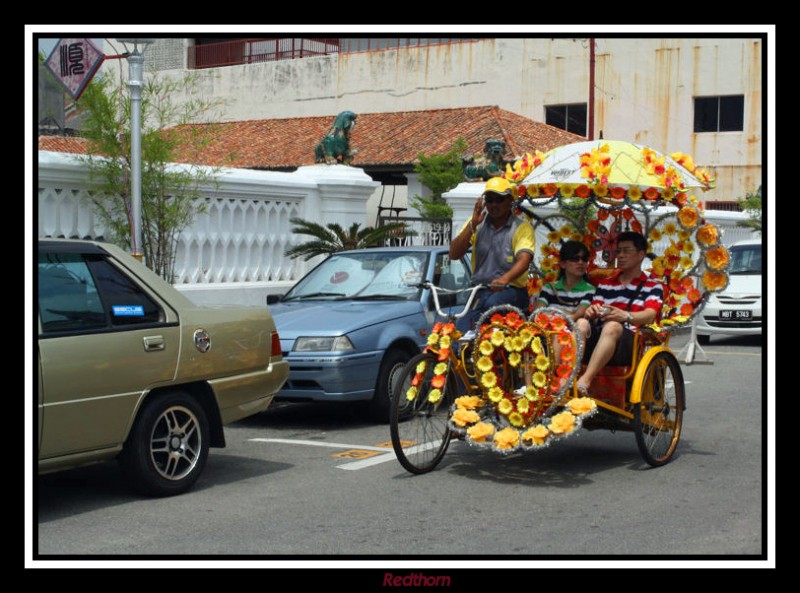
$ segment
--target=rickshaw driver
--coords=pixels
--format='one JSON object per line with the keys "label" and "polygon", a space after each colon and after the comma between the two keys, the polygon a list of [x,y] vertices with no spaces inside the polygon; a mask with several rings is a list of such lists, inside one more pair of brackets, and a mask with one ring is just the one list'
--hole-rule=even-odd
{"label": "rickshaw driver", "polygon": [[582,395],[586,395],[593,380],[599,371],[610,362],[622,365],[629,364],[632,358],[633,334],[635,327],[652,323],[656,318],[663,301],[663,289],[661,284],[642,271],[642,262],[646,256],[647,242],[644,236],[639,233],[629,231],[620,233],[617,239],[617,264],[620,272],[599,282],[593,301],[587,309],[585,315],[592,322],[592,331],[586,343],[586,353],[590,355],[585,371],[577,382],[577,389]]}
{"label": "rickshaw driver", "polygon": [[533,257],[535,246],[535,236],[531,224],[511,212],[514,193],[512,183],[501,177],[493,177],[486,184],[483,194],[476,201],[473,213],[450,244],[450,259],[460,259],[472,245],[472,285],[485,284],[491,286],[490,290],[481,290],[478,295],[476,307],[456,322],[459,331],[465,334],[485,311],[495,306],[509,304],[527,312],[529,303],[527,288],[528,269]]}

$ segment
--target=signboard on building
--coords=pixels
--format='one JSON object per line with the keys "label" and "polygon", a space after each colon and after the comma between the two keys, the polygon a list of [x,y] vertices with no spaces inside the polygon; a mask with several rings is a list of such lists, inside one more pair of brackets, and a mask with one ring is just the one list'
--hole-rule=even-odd
{"label": "signboard on building", "polygon": [[45,62],[45,66],[52,73],[74,100],[78,99],[102,63],[105,56],[102,52],[90,39],[78,38],[79,39],[60,39]]}

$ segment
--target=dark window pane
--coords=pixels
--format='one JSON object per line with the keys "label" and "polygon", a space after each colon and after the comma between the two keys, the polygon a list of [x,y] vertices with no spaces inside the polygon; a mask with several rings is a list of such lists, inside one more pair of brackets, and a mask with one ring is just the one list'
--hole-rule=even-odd
{"label": "dark window pane", "polygon": [[97,280],[97,285],[107,312],[111,317],[114,326],[154,323],[163,320],[160,308],[135,283],[104,259],[97,259],[90,264]]}
{"label": "dark window pane", "polygon": [[566,130],[575,134],[586,136],[587,118],[587,108],[586,104],[574,104],[567,106],[567,118],[568,118]]}
{"label": "dark window pane", "polygon": [[719,127],[719,131],[743,131],[743,125],[744,98],[742,94],[737,96],[728,96],[720,97],[719,110],[720,108]]}
{"label": "dark window pane", "polygon": [[546,106],[545,110],[546,124],[563,129],[566,129],[566,106]]}
{"label": "dark window pane", "polygon": [[718,108],[718,97],[697,97],[694,101],[694,132],[717,132]]}

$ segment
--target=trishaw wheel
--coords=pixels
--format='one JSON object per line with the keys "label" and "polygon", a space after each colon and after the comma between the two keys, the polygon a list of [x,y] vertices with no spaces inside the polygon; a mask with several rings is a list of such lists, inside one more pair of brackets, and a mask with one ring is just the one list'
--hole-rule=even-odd
{"label": "trishaw wheel", "polygon": [[[411,473],[420,474],[432,471],[441,460],[449,445],[450,431],[448,424],[450,409],[454,400],[457,382],[451,372],[447,374],[445,383],[441,388],[441,397],[434,402],[430,401],[429,395],[435,388],[432,384],[434,369],[438,362],[437,357],[430,353],[423,353],[411,359],[400,377],[393,394],[390,415],[390,425],[391,439],[396,456],[403,467]],[[412,381],[418,373],[421,363],[425,363],[416,385],[416,393],[412,392],[413,397],[409,400],[409,391],[412,387]]]}
{"label": "trishaw wheel", "polygon": [[676,449],[680,436],[685,399],[685,387],[679,363],[670,351],[661,351],[651,358],[644,372],[644,376],[641,386],[641,401],[633,407],[634,420],[633,425],[638,447],[644,460],[651,466],[661,466],[670,461]]}

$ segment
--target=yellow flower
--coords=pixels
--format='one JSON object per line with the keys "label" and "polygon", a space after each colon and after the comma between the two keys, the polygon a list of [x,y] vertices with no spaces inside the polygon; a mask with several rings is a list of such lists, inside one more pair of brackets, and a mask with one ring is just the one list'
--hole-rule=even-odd
{"label": "yellow flower", "polygon": [[494,433],[494,426],[488,423],[481,422],[471,427],[467,430],[468,435],[476,442],[485,442],[486,438]]}
{"label": "yellow flower", "polygon": [[532,351],[537,354],[539,354],[543,352],[543,347],[541,341],[541,339],[537,336],[532,340],[531,345]]}
{"label": "yellow flower", "polygon": [[683,242],[682,247],[682,251],[685,253],[690,254],[694,252],[694,250],[695,246],[693,242],[687,240]]}
{"label": "yellow flower", "polygon": [[490,371],[493,367],[493,361],[487,356],[481,356],[478,360],[476,364],[477,368],[482,372],[486,372]]}
{"label": "yellow flower", "polygon": [[502,414],[506,415],[512,412],[514,408],[512,402],[506,398],[502,398],[497,407],[498,411]]}
{"label": "yellow flower", "polygon": [[519,435],[518,431],[510,427],[507,427],[496,433],[493,440],[498,449],[510,449],[516,447],[519,443]]}
{"label": "yellow flower", "polygon": [[632,186],[628,191],[628,196],[632,201],[636,201],[640,200],[642,196],[642,192],[638,186]]}
{"label": "yellow flower", "polygon": [[661,194],[663,199],[667,201],[672,201],[674,197],[674,192],[672,188],[665,188],[662,192]]}
{"label": "yellow flower", "polygon": [[431,403],[435,403],[439,401],[441,399],[442,395],[442,391],[439,389],[433,389],[429,392],[428,397],[428,401]]}
{"label": "yellow flower", "polygon": [[407,390],[406,396],[407,400],[412,401],[416,398],[417,392],[417,388],[413,386]]}
{"label": "yellow flower", "polygon": [[422,361],[417,364],[416,371],[419,374],[424,373],[425,370],[427,366],[427,362],[426,361]]}
{"label": "yellow flower", "polygon": [[600,197],[604,197],[608,195],[608,188],[606,185],[602,184],[597,184],[594,188],[594,192],[596,196]]}
{"label": "yellow flower", "polygon": [[427,345],[430,346],[436,346],[438,343],[439,339],[439,335],[437,334],[430,334],[427,339]]}
{"label": "yellow flower", "polygon": [[513,367],[517,367],[519,364],[521,360],[521,355],[517,352],[512,352],[509,356],[508,360],[510,365]]}
{"label": "yellow flower", "polygon": [[[527,386],[525,393],[525,399],[532,401],[537,401],[539,398],[538,390],[532,386]],[[534,381],[536,375],[534,373]]]}
{"label": "yellow flower", "polygon": [[512,338],[510,337],[506,337],[504,341],[504,349],[508,352],[512,352],[513,350]]}
{"label": "yellow flower", "polygon": [[547,378],[546,374],[540,371],[538,371],[533,374],[532,378],[532,382],[535,387],[540,388],[544,387],[547,383]]}
{"label": "yellow flower", "polygon": [[498,347],[504,344],[505,338],[505,334],[501,331],[494,331],[491,335],[490,340],[493,345]]}
{"label": "yellow flower", "polygon": [[559,231],[561,238],[565,239],[569,238],[572,233],[573,233],[573,229],[569,226],[567,225],[563,225]]}
{"label": "yellow flower", "polygon": [[530,428],[521,435],[524,442],[539,445],[543,444],[546,440],[549,434],[549,430],[543,425],[540,424]]}
{"label": "yellow flower", "polygon": [[579,242],[583,242],[583,235],[579,232],[575,232],[570,236],[570,240]]}
{"label": "yellow flower", "polygon": [[525,327],[519,332],[519,338],[523,341],[523,346],[529,343],[533,336],[533,335],[530,329]]}
{"label": "yellow flower", "polygon": [[458,426],[463,427],[468,424],[472,424],[478,421],[481,417],[473,410],[468,410],[459,408],[455,410],[451,417],[454,424]]}
{"label": "yellow flower", "polygon": [[536,184],[527,186],[527,194],[528,196],[533,198],[538,197],[539,193],[539,188]]}
{"label": "yellow flower", "polygon": [[727,250],[724,246],[720,245],[720,246],[710,249],[705,252],[706,262],[709,267],[717,271],[723,270],[729,264],[729,256]]}
{"label": "yellow flower", "polygon": [[549,360],[547,356],[543,354],[539,354],[536,358],[535,363],[536,367],[541,371],[546,371],[549,367]]}
{"label": "yellow flower", "polygon": [[677,230],[677,226],[672,222],[668,222],[664,225],[664,229],[663,232],[668,235],[676,234]]}
{"label": "yellow flower", "polygon": [[441,349],[445,350],[451,347],[451,338],[449,335],[445,335],[440,338],[439,345]]}
{"label": "yellow flower", "polygon": [[508,417],[509,422],[514,426],[518,427],[522,427],[525,423],[524,419],[521,414],[516,412],[512,412]]}
{"label": "yellow flower", "polygon": [[499,386],[495,386],[488,390],[488,396],[491,401],[495,403],[499,402],[503,398],[504,392]]}
{"label": "yellow flower", "polygon": [[710,247],[716,244],[718,240],[718,230],[716,226],[712,224],[706,224],[698,229],[696,236],[697,239],[703,246]]}
{"label": "yellow flower", "polygon": [[571,413],[577,416],[589,413],[595,409],[596,405],[593,399],[586,397],[580,397],[569,401],[568,406]]}
{"label": "yellow flower", "polygon": [[683,269],[688,269],[692,267],[694,263],[693,259],[688,256],[684,256],[680,261],[680,267]]}
{"label": "yellow flower", "polygon": [[699,220],[699,212],[694,206],[683,206],[678,212],[677,216],[678,220],[683,227],[690,229],[696,226]]}
{"label": "yellow flower", "polygon": [[489,388],[494,387],[497,383],[497,376],[492,372],[488,372],[483,374],[481,378],[481,382],[484,387]]}
{"label": "yellow flower", "polygon": [[455,399],[455,403],[457,408],[464,409],[473,409],[481,405],[483,400],[477,396],[469,396],[465,395]]}
{"label": "yellow flower", "polygon": [[654,276],[658,277],[663,276],[665,270],[664,265],[663,258],[658,258],[653,261],[652,268],[652,272]]}
{"label": "yellow flower", "polygon": [[435,366],[434,370],[434,374],[437,375],[444,375],[447,370],[448,366],[445,362],[440,362]]}
{"label": "yellow flower", "polygon": [[521,336],[514,336],[511,341],[511,348],[513,352],[518,352],[522,351],[525,347],[526,343]]}
{"label": "yellow flower", "polygon": [[684,229],[683,229],[678,232],[678,236],[680,240],[684,241],[690,238],[691,236],[691,231]]}
{"label": "yellow flower", "polygon": [[662,237],[662,232],[658,229],[652,229],[649,235],[650,240],[655,242],[660,241]]}
{"label": "yellow flower", "polygon": [[570,432],[574,429],[575,421],[575,416],[569,412],[563,412],[553,416],[549,427],[550,431],[556,434],[565,434]]}
{"label": "yellow flower", "polygon": [[494,348],[490,341],[486,340],[482,340],[479,345],[479,350],[482,354],[487,356],[491,354],[494,350]]}
{"label": "yellow flower", "polygon": [[516,403],[516,407],[519,413],[523,414],[527,414],[530,409],[530,405],[529,401],[525,398],[519,398]]}
{"label": "yellow flower", "polygon": [[563,197],[568,199],[573,197],[575,190],[575,186],[572,184],[563,184],[560,190]]}
{"label": "yellow flower", "polygon": [[547,239],[549,243],[555,243],[560,241],[561,237],[560,233],[557,231],[552,231],[547,234]]}

